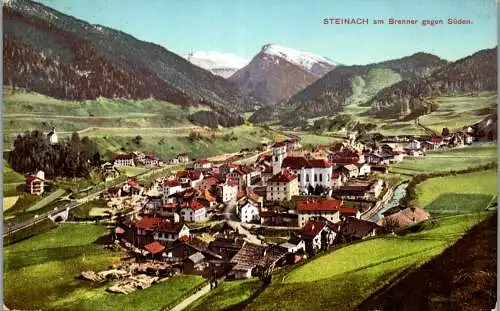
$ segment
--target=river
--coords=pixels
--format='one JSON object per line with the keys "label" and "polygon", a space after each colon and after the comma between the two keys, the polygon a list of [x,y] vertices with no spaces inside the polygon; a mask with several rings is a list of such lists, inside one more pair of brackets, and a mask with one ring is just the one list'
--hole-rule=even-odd
{"label": "river", "polygon": [[408,185],[408,183],[403,183],[399,185],[394,189],[392,197],[388,200],[376,214],[370,218],[371,221],[376,222],[381,218],[383,213],[388,210],[399,205],[399,201],[406,195],[406,189]]}

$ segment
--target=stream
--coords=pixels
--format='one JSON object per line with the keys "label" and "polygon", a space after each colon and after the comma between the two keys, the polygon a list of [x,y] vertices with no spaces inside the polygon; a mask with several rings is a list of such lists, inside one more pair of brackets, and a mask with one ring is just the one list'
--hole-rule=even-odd
{"label": "stream", "polygon": [[377,222],[381,217],[382,219],[382,214],[386,211],[390,210],[390,209],[399,205],[399,201],[406,195],[406,189],[408,185],[408,183],[403,183],[399,185],[394,189],[392,197],[385,203],[378,213],[373,216],[370,220],[374,222]]}

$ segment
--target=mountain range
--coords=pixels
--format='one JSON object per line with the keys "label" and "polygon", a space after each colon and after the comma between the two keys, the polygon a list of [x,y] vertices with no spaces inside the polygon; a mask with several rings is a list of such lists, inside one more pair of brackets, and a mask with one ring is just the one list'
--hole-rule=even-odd
{"label": "mountain range", "polygon": [[398,59],[360,66],[338,66],[320,79],[295,94],[289,99],[274,106],[265,106],[252,115],[250,122],[262,122],[272,120],[278,120],[282,125],[297,126],[303,124],[310,118],[335,115],[342,112],[347,105],[364,106],[372,107],[368,113],[381,118],[407,118],[432,111],[432,105],[428,99],[435,92],[443,95],[487,91],[496,91],[496,48],[480,51],[475,54],[451,63],[434,55],[426,53],[418,53]]}
{"label": "mountain range", "polygon": [[268,44],[263,46],[259,53],[244,67],[240,69],[233,75],[229,79],[251,96],[267,104],[273,104],[287,99],[297,92],[319,79],[325,74],[336,67],[338,65],[327,58],[281,46],[273,44]]}
{"label": "mountain range", "polygon": [[4,31],[3,85],[31,90],[57,98],[77,100],[93,99],[99,97],[113,98],[117,97],[135,99],[152,97],[184,106],[199,106],[205,110],[193,114],[191,119],[194,123],[229,126],[241,124],[243,120],[239,113],[255,110],[262,104],[240,91],[236,86],[225,79],[197,66],[161,46],[139,40],[123,32],[99,25],[94,25],[59,12],[39,3],[26,0],[12,0],[3,5]]}
{"label": "mountain range", "polygon": [[237,71],[243,67],[248,64],[248,60],[242,58],[236,55],[229,53],[222,53],[214,51],[205,52],[201,51],[193,52],[183,56],[193,64],[202,68],[210,71],[214,74],[225,78],[229,78],[231,76]]}
{"label": "mountain range", "polygon": [[497,80],[496,48],[483,50],[454,62],[448,62],[435,55],[420,52],[406,57],[365,65],[345,66],[324,57],[274,44],[267,44],[249,61],[232,54],[215,52],[193,52],[182,57],[157,44],[142,41],[126,33],[100,25],[94,25],[59,12],[44,5],[27,0],[10,0],[3,5],[4,47],[3,52],[4,86],[24,89],[61,99],[78,100],[94,99],[99,97],[136,99],[153,98],[185,107],[199,107],[188,117],[191,122],[212,127],[240,125],[244,122],[242,113],[253,112],[249,122],[279,121],[284,126],[301,126],[310,118],[336,115],[343,112],[346,107],[364,107],[364,113],[381,118],[399,119],[410,118],[432,111],[433,105],[429,98],[433,95],[453,95],[496,90]]}

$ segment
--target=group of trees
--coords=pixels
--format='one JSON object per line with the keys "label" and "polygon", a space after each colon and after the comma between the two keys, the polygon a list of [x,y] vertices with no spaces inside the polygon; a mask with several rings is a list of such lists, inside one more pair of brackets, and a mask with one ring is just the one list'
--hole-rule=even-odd
{"label": "group of trees", "polygon": [[32,173],[38,170],[44,171],[47,178],[60,176],[69,177],[88,177],[92,167],[100,164],[100,157],[96,143],[91,140],[87,137],[80,138],[77,133],[73,133],[70,139],[62,141],[56,145],[51,145],[46,136],[41,132],[36,130],[31,132],[27,132],[23,135],[18,135],[14,143],[14,147],[8,157],[8,161],[11,167],[16,171],[24,173]]}

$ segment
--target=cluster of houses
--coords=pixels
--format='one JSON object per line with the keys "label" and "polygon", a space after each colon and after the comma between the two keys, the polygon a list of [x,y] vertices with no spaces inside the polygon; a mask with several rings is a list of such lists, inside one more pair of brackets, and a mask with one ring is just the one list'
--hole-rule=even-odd
{"label": "cluster of houses", "polygon": [[[292,139],[276,143],[251,165],[239,165],[231,162],[217,163],[204,159],[192,163],[192,167],[157,180],[150,190],[144,189],[132,178],[117,192],[108,195],[147,195],[148,199],[140,210],[120,219],[115,231],[115,237],[138,254],[142,258],[167,262],[180,267],[184,272],[208,275],[221,274],[236,278],[251,277],[264,270],[295,263],[305,257],[314,256],[318,251],[327,249],[338,243],[344,243],[373,236],[385,230],[388,225],[384,222],[376,223],[361,219],[364,203],[379,201],[387,187],[383,180],[374,177],[373,172],[385,173],[389,164],[399,162],[406,156],[413,156],[448,144],[472,143],[465,132],[444,137],[433,137],[421,139],[392,138],[379,143],[362,144],[349,141],[311,150],[302,150],[298,140]],[[252,230],[256,228],[266,228],[271,230],[278,227],[288,227],[293,234],[283,243],[267,243]],[[413,208],[388,216],[386,222],[414,223],[428,216]],[[114,157],[114,165],[132,165],[147,158],[135,154],[126,158]],[[190,162],[186,155],[178,155],[176,164]],[[223,220],[214,226],[206,225],[208,220]]]}
{"label": "cluster of houses", "polygon": [[[327,150],[301,151],[298,140],[291,139],[273,144],[269,153],[260,157],[251,165],[238,165],[232,162],[216,164],[204,159],[195,162],[190,169],[178,171],[173,175],[160,179],[147,191],[148,199],[140,211],[120,220],[116,232],[117,239],[136,249],[140,256],[179,265],[185,271],[203,274],[224,273],[236,278],[253,276],[260,271],[295,262],[342,241],[369,237],[382,229],[380,225],[360,219],[361,210],[346,203],[350,199],[378,198],[385,185],[382,181],[369,176],[372,172],[372,165],[368,160],[370,155],[363,146],[344,143],[331,146]],[[296,232],[285,243],[277,244],[256,243],[257,236],[249,232],[243,233],[241,225],[247,223],[263,226],[281,224]],[[146,193],[133,179],[126,183],[127,191],[122,191],[121,195],[138,195]],[[203,225],[207,220],[222,220],[220,229]],[[285,212],[278,211],[273,207],[287,204],[291,207]],[[374,164],[380,171],[384,165]],[[231,217],[237,217],[238,221],[230,221]],[[395,158],[399,152],[393,152]]]}

